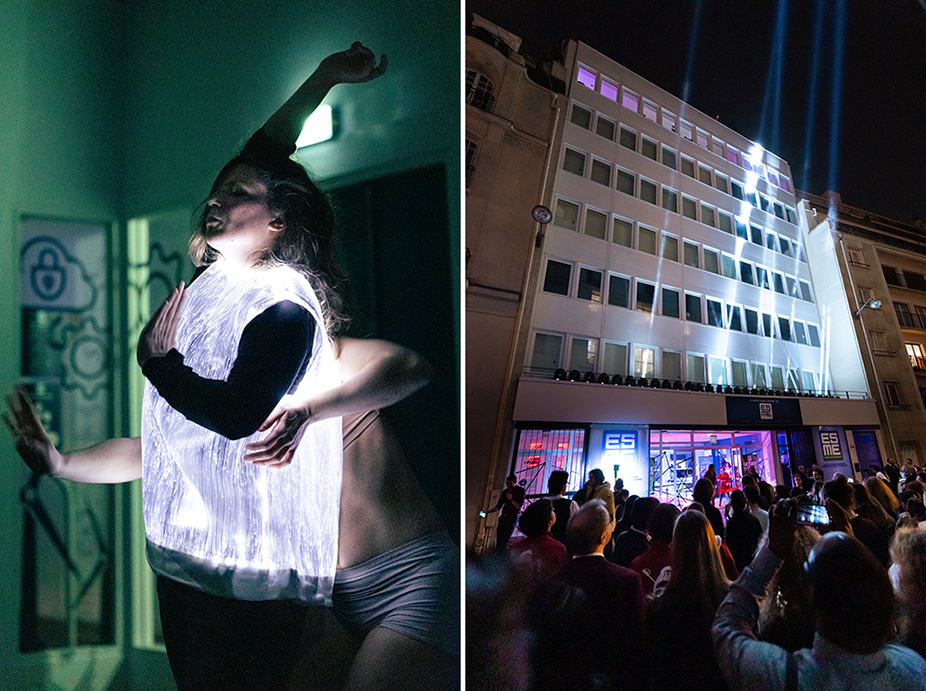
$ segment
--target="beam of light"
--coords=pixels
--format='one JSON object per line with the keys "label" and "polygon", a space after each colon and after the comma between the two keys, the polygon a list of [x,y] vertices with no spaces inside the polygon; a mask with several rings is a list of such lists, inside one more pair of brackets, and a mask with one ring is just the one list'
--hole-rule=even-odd
{"label": "beam of light", "polygon": [[[781,100],[783,68],[787,31],[787,20],[789,4],[789,0],[778,0],[775,27],[772,42],[772,49],[766,82],[762,114],[759,131],[771,142],[772,148],[777,150],[782,106]],[[767,118],[772,121],[767,132]]]}
{"label": "beam of light", "polygon": [[694,15],[690,32],[686,68],[681,99],[684,104],[688,104],[690,93],[691,81],[695,59],[695,55],[703,4],[703,0],[695,0]]}
{"label": "beam of light", "polygon": [[811,71],[809,83],[807,117],[805,127],[805,136],[801,188],[807,190],[808,188],[816,105],[817,85],[819,77],[820,54],[823,37],[825,0],[816,0],[814,14],[814,23],[813,54],[811,62]]}
{"label": "beam of light", "polygon": [[323,104],[318,107],[309,117],[306,121],[300,134],[296,142],[296,147],[301,148],[332,139],[335,132],[334,114],[331,105]]}
{"label": "beam of light", "polygon": [[[832,87],[830,108],[831,112],[829,152],[828,189],[837,191],[837,174],[842,85],[843,77],[843,60],[845,39],[846,17],[846,5],[845,0],[838,0],[836,7],[834,27],[833,64]],[[829,210],[829,217],[835,220],[835,202],[831,196]]]}

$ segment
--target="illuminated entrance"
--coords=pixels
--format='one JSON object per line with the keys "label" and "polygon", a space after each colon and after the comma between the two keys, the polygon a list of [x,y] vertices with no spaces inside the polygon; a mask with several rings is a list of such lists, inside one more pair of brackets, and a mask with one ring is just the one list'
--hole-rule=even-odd
{"label": "illuminated entrance", "polygon": [[781,482],[776,471],[778,464],[774,433],[770,431],[690,430],[650,430],[650,495],[667,502],[686,504],[691,502],[694,484],[713,466],[718,475],[719,504],[728,502],[729,492],[742,487],[742,475],[751,468],[755,469],[759,477],[774,486]]}

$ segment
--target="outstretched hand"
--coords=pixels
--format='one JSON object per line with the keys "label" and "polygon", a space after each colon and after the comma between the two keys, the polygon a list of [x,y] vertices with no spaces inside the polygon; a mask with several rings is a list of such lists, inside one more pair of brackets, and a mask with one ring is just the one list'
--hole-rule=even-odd
{"label": "outstretched hand", "polygon": [[387,70],[387,59],[385,53],[381,57],[378,65],[374,53],[359,42],[355,42],[349,50],[330,55],[322,61],[318,69],[334,83],[363,83],[374,79],[380,76]]}
{"label": "outstretched hand", "polygon": [[257,465],[279,468],[289,465],[311,419],[311,413],[304,407],[288,407],[283,403],[279,403],[258,430],[263,431],[269,430],[268,434],[259,441],[247,444],[244,459]]}
{"label": "outstretched hand", "polygon": [[182,306],[185,299],[185,285],[182,281],[168,297],[141,332],[137,348],[137,361],[140,366],[144,366],[145,362],[152,357],[163,356],[175,346],[176,332]]}
{"label": "outstretched hand", "polygon": [[61,463],[62,458],[52,442],[25,392],[17,387],[14,393],[7,396],[8,409],[3,416],[4,422],[15,438],[17,451],[32,471],[40,475],[55,475]]}

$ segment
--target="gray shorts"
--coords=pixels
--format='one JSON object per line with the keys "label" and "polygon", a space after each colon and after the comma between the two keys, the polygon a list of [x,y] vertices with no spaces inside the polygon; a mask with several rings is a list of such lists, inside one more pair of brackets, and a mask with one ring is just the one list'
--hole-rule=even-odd
{"label": "gray shorts", "polygon": [[333,596],[334,611],[341,621],[355,634],[364,635],[376,627],[383,627],[431,645],[451,654],[459,654],[460,606],[460,568],[459,549],[444,531],[420,538],[355,566],[337,570],[335,578]]}

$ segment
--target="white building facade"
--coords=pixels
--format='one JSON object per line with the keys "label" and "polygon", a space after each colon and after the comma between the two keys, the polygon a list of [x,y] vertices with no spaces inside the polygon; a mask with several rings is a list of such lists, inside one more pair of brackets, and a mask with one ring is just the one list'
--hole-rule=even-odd
{"label": "white building facade", "polygon": [[851,475],[883,456],[878,414],[863,377],[853,390],[834,390],[827,312],[817,297],[800,226],[791,172],[787,162],[587,46],[571,42],[567,59],[567,113],[550,165],[552,222],[545,228],[537,278],[527,297],[533,304],[513,416],[514,436],[508,464],[531,493],[544,493],[550,470],[570,470],[570,490],[579,489],[589,469],[601,467],[607,479],[621,478],[631,493],[684,500],[709,464],[728,471],[734,488],[749,466],[770,483],[790,485],[793,470],[814,465]]}

